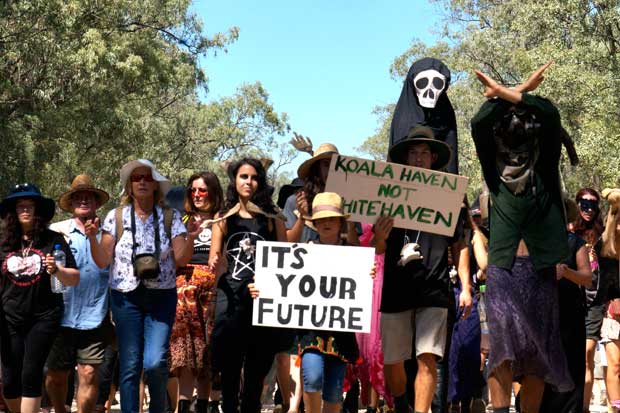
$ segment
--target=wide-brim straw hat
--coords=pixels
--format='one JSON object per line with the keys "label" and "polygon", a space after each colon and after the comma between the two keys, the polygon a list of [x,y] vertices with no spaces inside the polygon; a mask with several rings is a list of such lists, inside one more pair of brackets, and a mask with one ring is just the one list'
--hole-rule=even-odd
{"label": "wide-brim straw hat", "polygon": [[351,214],[343,214],[343,200],[337,193],[329,192],[323,192],[316,195],[312,204],[312,216],[304,216],[304,219],[312,221],[324,218],[336,217],[341,218],[348,219]]}
{"label": "wide-brim straw hat", "polygon": [[438,156],[431,166],[432,169],[437,170],[443,169],[450,161],[452,154],[451,149],[449,145],[435,138],[435,136],[431,128],[424,126],[415,126],[410,131],[408,136],[395,143],[389,150],[389,156],[392,161],[401,164],[406,164],[407,151],[410,144],[415,143],[425,143],[429,145],[431,152]]}
{"label": "wide-brim straw hat", "polygon": [[37,215],[41,216],[44,221],[47,222],[51,221],[55,213],[55,203],[53,199],[42,196],[40,189],[32,183],[16,184],[5,197],[0,204],[0,217],[4,218],[9,210],[15,210],[15,205],[18,199],[23,198],[27,198],[32,199],[35,203],[35,211]]}
{"label": "wide-brim straw hat", "polygon": [[323,159],[332,157],[332,155],[339,153],[337,147],[330,143],[322,143],[314,152],[312,158],[305,161],[299,166],[297,173],[300,179],[307,180],[310,174],[310,170],[313,164]]}
{"label": "wide-brim straw hat", "polygon": [[121,194],[122,196],[124,194],[127,181],[128,181],[133,170],[139,167],[145,166],[150,168],[153,179],[159,183],[159,187],[161,192],[164,197],[171,187],[171,183],[169,179],[159,172],[156,169],[154,165],[151,161],[144,159],[137,159],[129,162],[122,166],[120,173],[120,179],[122,187],[123,188]]}
{"label": "wide-brim straw hat", "polygon": [[72,204],[72,195],[77,192],[82,192],[84,191],[93,193],[96,199],[97,204],[96,208],[99,208],[109,200],[109,194],[105,191],[94,186],[89,175],[85,174],[80,174],[74,178],[68,191],[60,195],[58,202],[61,209],[68,212],[73,212]]}

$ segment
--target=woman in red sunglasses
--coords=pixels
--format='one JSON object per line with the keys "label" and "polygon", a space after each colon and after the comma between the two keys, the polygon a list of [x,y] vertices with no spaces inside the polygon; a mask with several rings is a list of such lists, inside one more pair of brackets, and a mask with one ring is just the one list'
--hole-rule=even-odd
{"label": "woman in red sunglasses", "polygon": [[[208,262],[211,243],[211,223],[205,226],[194,241],[193,254],[188,265],[177,269],[176,285],[177,289],[177,304],[176,319],[172,330],[170,343],[171,371],[179,379],[179,390],[178,413],[189,413],[195,382],[197,393],[196,413],[207,413],[210,389],[210,365],[208,344],[214,316],[216,274],[209,269]],[[211,172],[197,172],[188,179],[184,196],[184,213],[183,222],[189,227],[192,223],[199,224],[208,223],[222,207],[223,193],[218,177]]]}

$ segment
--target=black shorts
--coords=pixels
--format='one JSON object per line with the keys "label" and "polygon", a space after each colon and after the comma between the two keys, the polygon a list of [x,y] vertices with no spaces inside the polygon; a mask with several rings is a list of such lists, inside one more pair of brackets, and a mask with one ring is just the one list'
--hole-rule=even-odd
{"label": "black shorts", "polygon": [[106,347],[112,342],[113,334],[113,328],[107,316],[99,327],[89,330],[80,330],[66,327],[62,327],[53,345],[48,358],[47,363],[48,368],[54,370],[68,370],[73,368],[76,364],[89,365],[100,365],[103,361]]}
{"label": "black shorts", "polygon": [[601,329],[603,321],[605,314],[605,304],[599,304],[588,307],[585,319],[586,335],[586,339],[596,340],[597,341],[601,339]]}

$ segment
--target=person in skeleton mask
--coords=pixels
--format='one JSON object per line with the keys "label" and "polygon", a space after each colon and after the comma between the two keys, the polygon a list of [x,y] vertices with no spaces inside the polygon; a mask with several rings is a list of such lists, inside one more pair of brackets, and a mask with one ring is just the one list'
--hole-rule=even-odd
{"label": "person in skeleton mask", "polygon": [[412,127],[420,124],[431,128],[436,138],[448,144],[452,152],[452,157],[445,169],[451,173],[458,174],[458,152],[456,119],[452,105],[446,93],[451,79],[451,72],[444,63],[434,58],[424,58],[413,63],[408,72],[393,116],[390,133],[390,147],[407,136]]}
{"label": "person in skeleton mask", "polygon": [[542,80],[549,63],[539,69],[523,84],[512,90],[500,85],[480,71],[476,71],[476,75],[485,88],[484,96],[488,98],[471,122],[472,134],[490,196],[489,219],[490,228],[486,299],[488,323],[490,332],[489,383],[494,412],[509,412],[511,382],[522,381],[521,408],[523,412],[538,412],[545,381],[560,393],[573,389],[560,339],[556,273],[556,264],[568,258],[569,252],[558,169],[562,142],[559,112],[549,100],[524,93],[535,90]]}

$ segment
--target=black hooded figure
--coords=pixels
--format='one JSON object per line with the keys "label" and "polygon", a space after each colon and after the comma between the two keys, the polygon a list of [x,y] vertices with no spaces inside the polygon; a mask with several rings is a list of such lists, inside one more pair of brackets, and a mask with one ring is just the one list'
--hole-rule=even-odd
{"label": "black hooded figure", "polygon": [[450,69],[438,59],[426,57],[413,63],[408,72],[397,104],[395,109],[390,131],[390,148],[396,143],[407,137],[412,127],[422,125],[430,127],[433,131],[436,138],[447,143],[451,147],[453,156],[446,168],[447,172],[458,174],[458,152],[456,119],[453,107],[446,93],[450,83],[451,77]]}

